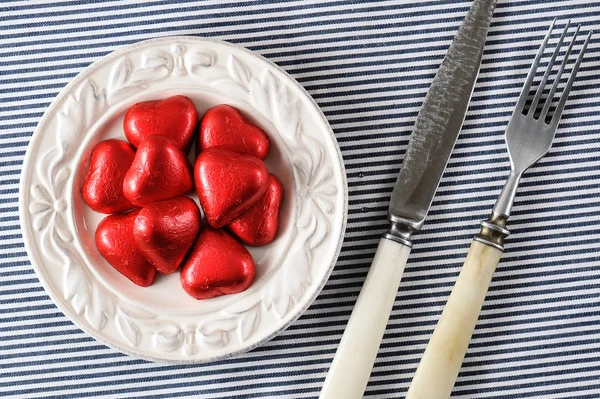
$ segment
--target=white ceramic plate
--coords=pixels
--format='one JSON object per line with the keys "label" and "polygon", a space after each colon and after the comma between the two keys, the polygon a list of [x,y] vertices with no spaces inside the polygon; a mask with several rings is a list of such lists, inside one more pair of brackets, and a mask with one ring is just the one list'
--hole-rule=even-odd
{"label": "white ceramic plate", "polygon": [[[301,315],[316,297],[330,275],[341,246],[347,215],[347,187],[341,155],[330,126],[316,104],[298,83],[275,65],[245,49],[224,42],[190,37],[167,37],[143,42],[118,50],[90,66],[67,85],[49,107],[35,131],[25,157],[20,190],[20,214],[25,245],[38,277],[55,303],[75,324],[98,340],[125,353],[153,361],[196,363],[217,360],[247,351],[275,336]],[[269,134],[273,148],[267,162],[270,171],[279,177],[286,189],[279,235],[275,242],[264,247],[250,249],[257,265],[257,275],[251,287],[243,293],[200,301],[188,297],[179,284],[179,273],[161,277],[149,288],[138,287],[114,270],[99,254],[94,245],[94,230],[103,216],[92,211],[83,203],[80,192],[90,153],[97,143],[108,138],[123,138],[122,125],[125,110],[136,102],[163,98],[176,94],[186,95],[194,101],[200,114],[216,104],[227,103],[236,107]]]}

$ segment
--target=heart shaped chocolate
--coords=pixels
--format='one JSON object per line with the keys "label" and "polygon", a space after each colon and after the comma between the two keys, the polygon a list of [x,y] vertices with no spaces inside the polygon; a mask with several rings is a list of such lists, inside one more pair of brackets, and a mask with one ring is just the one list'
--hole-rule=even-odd
{"label": "heart shaped chocolate", "polygon": [[134,204],[138,206],[144,206],[150,203],[174,198],[185,194],[193,189],[193,181],[191,167],[184,153],[168,138],[158,135],[149,137],[140,144],[132,164],[124,179],[123,190],[125,197]]}
{"label": "heart shaped chocolate", "polygon": [[178,268],[197,236],[201,223],[201,214],[195,202],[187,197],[179,197],[168,200],[149,204],[142,208],[135,220],[133,231],[133,235],[138,248],[160,273],[165,274],[173,273]]}
{"label": "heart shaped chocolate", "polygon": [[110,139],[99,143],[92,152],[89,168],[82,187],[82,196],[84,201],[92,210],[106,214],[122,212],[135,207],[125,196],[123,192],[123,184],[124,178],[135,157],[135,151],[129,144],[122,140]]}
{"label": "heart shaped chocolate", "polygon": [[112,266],[119,272],[136,284],[143,287],[151,285],[156,277],[156,270],[141,252],[136,245],[133,235],[133,226],[136,218],[140,210],[136,209],[123,215],[112,215],[108,216],[101,221],[96,230],[95,237],[96,245],[99,252],[108,262]]}
{"label": "heart shaped chocolate", "polygon": [[209,109],[204,115],[201,122],[200,133],[198,143],[201,151],[213,147],[220,147],[228,149],[235,152],[253,155],[263,160],[267,157],[270,146],[269,139],[263,131],[248,120],[236,109],[228,105],[222,104]]}
{"label": "heart shaped chocolate", "polygon": [[255,274],[255,265],[252,257],[247,249],[224,231],[205,228],[200,233],[182,268],[180,276],[182,287],[188,294],[196,299],[206,299],[228,294],[238,293],[247,289],[253,281]]}
{"label": "heart shaped chocolate", "polygon": [[237,153],[218,147],[212,147],[200,153],[195,163],[194,170],[194,177],[199,199],[209,224],[215,228],[223,227],[242,214],[261,198],[269,185],[269,173],[264,162],[251,155]]}
{"label": "heart shaped chocolate", "polygon": [[265,245],[273,241],[276,237],[279,225],[279,213],[283,198],[284,190],[283,185],[275,176],[271,174],[269,180],[269,185],[265,193],[259,200],[240,216],[232,221],[228,226],[229,230],[243,242],[248,245],[257,246]]}
{"label": "heart shaped chocolate", "polygon": [[180,95],[171,97],[158,101],[150,101],[138,103],[129,108],[124,119],[124,129],[125,135],[131,144],[136,148],[148,137],[154,135],[161,135],[170,139],[181,149],[187,153],[191,145],[198,122],[198,114],[193,102],[188,98]]}

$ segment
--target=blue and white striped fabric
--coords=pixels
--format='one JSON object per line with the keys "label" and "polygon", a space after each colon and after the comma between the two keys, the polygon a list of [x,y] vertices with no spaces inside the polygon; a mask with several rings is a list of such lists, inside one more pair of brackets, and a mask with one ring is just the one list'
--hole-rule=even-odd
{"label": "blue and white striped fabric", "polygon": [[[463,0],[400,0],[188,1],[150,0],[128,1],[3,1],[0,5],[0,396],[20,398],[148,397],[255,398],[316,398],[386,223],[387,204],[415,117],[437,68],[471,2]],[[101,345],[73,325],[52,303],[36,277],[24,251],[17,212],[19,175],[28,141],[44,110],[69,80],[95,60],[125,44],[165,35],[190,35],[214,37],[241,44],[269,58],[293,75],[319,103],[334,129],[342,151],[349,180],[349,221],[344,246],[330,281],[305,315],[279,336],[254,351],[231,360],[205,365],[180,366],[155,364],[131,358]],[[600,398],[600,32],[592,41],[566,109],[552,151],[529,172],[522,183],[509,226],[512,232],[485,304],[452,397],[461,398]],[[402,398],[459,270],[480,220],[486,217],[510,169],[502,136],[528,68],[552,18],[582,23],[582,31],[600,30],[600,0],[500,0],[492,23],[480,75],[466,121],[423,230],[418,234],[365,397]]]}

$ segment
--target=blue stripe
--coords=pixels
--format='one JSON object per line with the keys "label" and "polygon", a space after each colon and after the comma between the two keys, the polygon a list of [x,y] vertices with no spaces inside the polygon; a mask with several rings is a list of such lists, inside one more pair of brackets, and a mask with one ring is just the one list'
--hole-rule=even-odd
{"label": "blue stripe", "polygon": [[[28,37],[34,38],[37,36],[57,34],[65,34],[103,29],[113,29],[128,28],[132,29],[145,24],[145,20],[139,22],[117,23],[111,23],[98,27],[51,29],[45,30],[44,33],[32,31]],[[385,15],[375,15],[368,17],[372,21],[394,21],[373,25],[378,28],[389,27],[412,27],[424,24],[428,24],[428,21],[411,21],[401,22],[406,15],[405,13],[389,13]],[[267,17],[261,16],[261,23],[270,22],[292,21],[314,17],[324,16],[320,13],[308,13],[302,14],[291,15],[286,18],[278,17]],[[188,30],[195,30],[213,28],[221,28],[224,24],[218,20],[213,22],[199,23],[187,25],[184,27],[173,27],[173,31],[185,29]],[[167,18],[155,18],[152,23],[159,24],[173,22],[195,21],[198,17],[193,16],[182,16]],[[313,21],[306,22],[286,23],[286,29],[309,27],[314,25]],[[445,18],[436,18],[437,23],[444,22],[450,24],[456,24],[463,20],[461,17],[449,17]],[[245,28],[219,32],[221,34],[234,33],[238,34],[251,33],[258,30],[254,28],[249,29]],[[160,29],[136,29],[136,34],[141,34],[156,33]],[[245,25],[247,21],[239,20],[229,20],[227,26],[236,26]],[[354,18],[335,18],[335,23],[350,23],[354,22]],[[20,39],[22,36],[18,33],[4,35],[4,39]],[[573,13],[570,18],[585,16],[585,14],[580,14]],[[345,15],[347,11],[341,10],[339,15]],[[123,36],[128,33],[117,33],[116,36]],[[214,36],[211,32],[208,37]],[[108,35],[94,37],[107,37]]]}

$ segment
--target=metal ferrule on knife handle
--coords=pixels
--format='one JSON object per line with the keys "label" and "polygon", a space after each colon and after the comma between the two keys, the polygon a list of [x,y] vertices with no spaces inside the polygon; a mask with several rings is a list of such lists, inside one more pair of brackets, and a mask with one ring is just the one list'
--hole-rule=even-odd
{"label": "metal ferrule on knife handle", "polygon": [[391,227],[381,236],[385,239],[391,240],[404,245],[412,249],[412,243],[411,239],[413,234],[419,230],[419,229],[408,223],[404,222],[399,222],[391,221]]}
{"label": "metal ferrule on knife handle", "polygon": [[376,253],[341,340],[320,395],[320,399],[358,399],[362,398],[395,301],[400,281],[412,247],[411,236],[421,229],[464,120],[479,70],[485,42],[496,0],[475,0],[472,5],[436,74],[415,123],[400,172],[391,196],[388,218],[392,224],[380,240]]}

